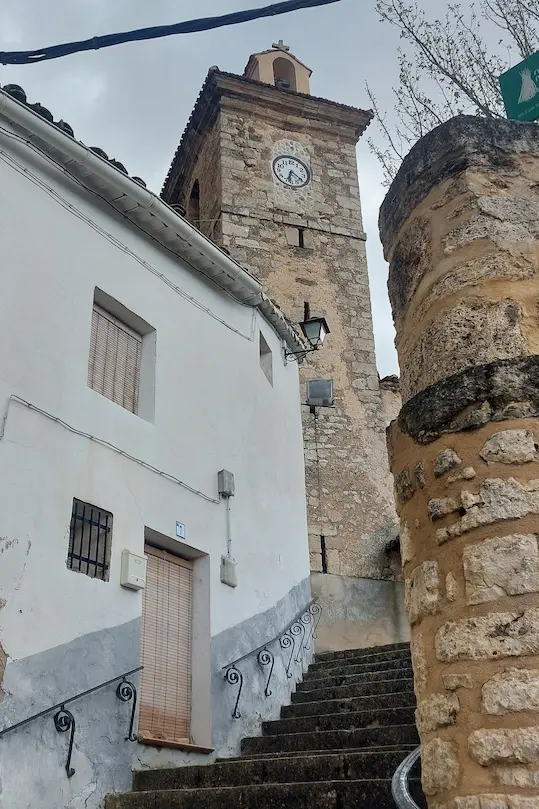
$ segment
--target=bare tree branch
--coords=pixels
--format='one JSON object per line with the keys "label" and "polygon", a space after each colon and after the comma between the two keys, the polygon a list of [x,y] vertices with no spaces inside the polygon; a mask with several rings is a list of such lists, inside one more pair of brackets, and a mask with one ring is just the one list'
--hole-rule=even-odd
{"label": "bare tree branch", "polygon": [[[404,46],[398,53],[399,73],[397,86],[392,88],[394,102],[391,119],[380,113],[374,91],[368,86],[367,91],[374,109],[383,145],[378,145],[375,139],[368,140],[371,150],[381,162],[386,182],[391,180],[397,170],[403,155],[415,141],[431,129],[454,115],[465,113],[489,117],[500,117],[505,114],[498,78],[518,57],[525,58],[539,47],[539,6],[536,0],[478,0],[479,6],[472,5],[466,15],[458,3],[448,3],[444,19],[429,20],[419,0],[376,0],[376,8],[382,20],[399,30]],[[501,32],[498,53],[491,51],[483,34],[483,25],[496,26]]]}

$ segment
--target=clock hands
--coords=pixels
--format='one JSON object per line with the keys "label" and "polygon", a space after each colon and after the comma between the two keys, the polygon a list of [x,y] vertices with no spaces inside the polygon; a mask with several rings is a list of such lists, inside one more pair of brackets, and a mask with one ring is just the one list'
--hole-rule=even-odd
{"label": "clock hands", "polygon": [[293,177],[297,181],[301,182],[301,178],[292,170],[291,170],[288,175],[287,180],[289,183],[293,182]]}

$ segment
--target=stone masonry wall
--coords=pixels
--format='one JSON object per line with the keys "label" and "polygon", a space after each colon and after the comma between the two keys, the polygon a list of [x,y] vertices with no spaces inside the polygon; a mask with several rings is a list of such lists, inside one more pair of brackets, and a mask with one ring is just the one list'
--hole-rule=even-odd
{"label": "stone masonry wall", "polygon": [[539,338],[537,315],[539,255],[539,129],[534,125],[462,117],[446,123],[420,141],[406,159],[381,208],[380,231],[390,266],[390,291],[395,321],[405,404],[388,431],[388,445],[401,529],[401,550],[405,579],[405,604],[412,631],[412,652],[417,700],[417,722],[422,744],[422,777],[430,808],[447,809],[534,809],[539,806]]}
{"label": "stone masonry wall", "polygon": [[[311,315],[325,315],[332,331],[320,353],[310,355],[302,368],[301,378],[333,378],[336,407],[303,410],[311,570],[346,575],[380,578],[391,577],[385,548],[397,532],[385,446],[385,424],[375,360],[364,235],[362,229],[354,134],[322,128],[300,116],[266,117],[260,107],[224,98],[221,103],[222,244],[239,262],[263,280],[268,294],[277,300],[288,318],[296,323],[303,319],[305,302],[309,303]],[[296,154],[311,167],[312,184],[303,190],[288,189],[272,176],[272,158],[282,154]],[[299,246],[298,228],[302,228],[303,247]]]}

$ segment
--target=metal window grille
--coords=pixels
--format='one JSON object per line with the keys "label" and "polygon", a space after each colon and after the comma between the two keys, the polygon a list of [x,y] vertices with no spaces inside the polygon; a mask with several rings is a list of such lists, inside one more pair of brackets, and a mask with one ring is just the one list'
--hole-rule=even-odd
{"label": "metal window grille", "polygon": [[94,390],[134,413],[137,413],[140,370],[142,336],[94,304],[92,315],[91,337],[88,370],[88,385]]}
{"label": "metal window grille", "polygon": [[112,513],[74,498],[70,527],[68,554],[66,563],[68,568],[108,582],[109,576],[112,530]]}

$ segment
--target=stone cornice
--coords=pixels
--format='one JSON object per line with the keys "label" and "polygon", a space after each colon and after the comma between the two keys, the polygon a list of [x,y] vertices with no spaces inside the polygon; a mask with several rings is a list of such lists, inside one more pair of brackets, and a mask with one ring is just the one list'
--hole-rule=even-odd
{"label": "stone cornice", "polygon": [[429,387],[414,396],[403,405],[397,420],[400,430],[423,444],[427,444],[446,434],[476,429],[487,423],[539,416],[539,356],[532,355],[513,359],[501,360],[468,368]]}
{"label": "stone cornice", "polygon": [[398,232],[414,210],[434,187],[439,187],[443,181],[455,177],[466,169],[476,166],[487,169],[512,171],[515,167],[515,154],[528,152],[539,155],[539,128],[537,124],[513,121],[497,118],[482,118],[474,116],[458,116],[438,126],[419,141],[405,158],[381,206],[379,218],[380,237],[387,258]]}
{"label": "stone cornice", "polygon": [[258,113],[263,115],[269,113],[278,114],[280,121],[285,116],[301,119],[309,129],[325,129],[324,124],[337,125],[348,133],[348,137],[353,138],[357,142],[373,117],[372,112],[351,107],[313,96],[279,89],[271,85],[230,74],[215,71],[213,75],[216,85],[220,91],[221,100],[238,101],[256,106]]}

